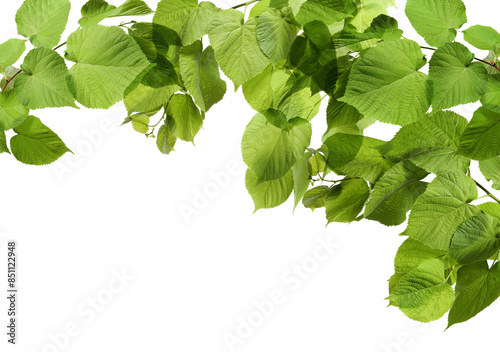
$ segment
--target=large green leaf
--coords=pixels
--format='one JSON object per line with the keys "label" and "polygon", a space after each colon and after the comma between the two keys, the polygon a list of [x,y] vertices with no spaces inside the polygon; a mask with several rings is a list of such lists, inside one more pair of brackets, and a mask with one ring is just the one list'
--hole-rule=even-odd
{"label": "large green leaf", "polygon": [[243,84],[242,89],[246,100],[253,109],[257,111],[262,111],[271,108],[277,108],[279,97],[281,97],[281,89],[279,88],[286,86],[288,80],[291,79],[290,75],[279,69],[273,67],[273,65],[269,65],[263,72]]}
{"label": "large green leaf", "polygon": [[22,163],[33,165],[45,165],[53,162],[67,152],[71,152],[59,137],[36,117],[30,116],[14,130],[17,134],[11,138],[10,143],[12,154]]}
{"label": "large green leaf", "polygon": [[419,121],[403,127],[395,136],[391,141],[381,148],[382,153],[395,158],[404,159],[409,159],[418,166],[430,172],[437,174],[452,171],[461,171],[465,172],[468,168],[470,163],[469,159],[456,154],[460,140],[460,137],[467,126],[467,120],[463,117],[451,111],[441,111],[434,114],[427,115]]}
{"label": "large green leaf", "polygon": [[374,147],[378,147],[386,143],[376,139],[362,136],[339,133],[328,138],[325,142],[329,152],[327,162],[330,167],[338,174],[348,175],[348,177],[360,177],[365,179],[374,184],[386,171],[392,167],[393,163],[386,158]]}
{"label": "large green leaf", "polygon": [[77,63],[70,69],[70,87],[73,91],[77,100],[83,105],[90,108],[108,108],[123,99],[126,90],[150,64],[134,39],[124,33],[121,29],[114,27],[106,27],[98,25],[80,29],[69,36],[67,47],[67,59]]}
{"label": "large green leaf", "polygon": [[495,189],[500,190],[500,157],[496,157],[489,159],[480,161],[479,164],[480,169],[485,178],[489,181],[493,181],[492,187]]}
{"label": "large green leaf", "polygon": [[152,14],[153,12],[146,3],[140,0],[126,0],[123,4],[118,7],[109,4],[103,0],[90,0],[82,7],[81,12],[82,17],[78,22],[82,27],[95,25],[107,18],[126,16],[136,16]]}
{"label": "large green leaf", "polygon": [[429,174],[408,161],[402,161],[391,168],[381,177],[375,185],[370,199],[366,206],[364,216],[369,219],[378,221],[383,224],[389,226],[399,225],[406,220],[406,214],[412,207],[417,198],[425,191],[427,183],[420,181]]}
{"label": "large green leaf", "polygon": [[475,160],[483,160],[492,158],[498,156],[500,153],[500,114],[481,107],[474,114],[472,119],[463,133],[458,148],[458,153]]}
{"label": "large green leaf", "polygon": [[213,49],[208,46],[204,51],[201,41],[196,41],[190,46],[182,48],[179,61],[180,65],[180,70],[185,87],[189,90],[198,106],[204,111],[208,111],[211,107],[222,99],[226,91],[226,83],[220,78],[219,67],[216,61]]}
{"label": "large green leaf", "polygon": [[309,0],[305,1],[300,1],[302,3],[295,17],[298,23],[300,23],[302,26],[313,21],[319,21],[325,23],[332,30],[334,25],[344,19],[351,17],[356,8],[352,0]]}
{"label": "large green leaf", "polygon": [[17,39],[10,39],[0,45],[0,73],[4,73],[6,71],[7,67],[12,65],[17,62],[26,49],[25,40]]}
{"label": "large green leaf", "polygon": [[76,107],[73,95],[68,86],[67,80],[69,72],[63,58],[55,51],[45,48],[37,48],[28,53],[21,67],[23,72],[17,76],[16,81],[15,91],[21,104],[26,106],[31,109],[38,109],[52,107]]}
{"label": "large green leaf", "polygon": [[409,218],[408,226],[404,234],[434,249],[444,250],[448,250],[453,235],[461,224],[469,218],[480,214],[480,210],[475,206],[468,203],[477,198],[477,189],[473,180],[460,172],[450,172],[450,173],[439,175],[430,183],[426,190],[417,200],[414,205]]}
{"label": "large green leaf", "polygon": [[261,50],[256,37],[256,30],[257,18],[251,18],[245,24],[243,13],[236,10],[227,10],[218,14],[211,23],[209,34],[210,42],[215,51],[216,58],[222,70],[234,83],[238,87],[264,71],[270,62],[269,60]]}
{"label": "large green leaf", "polygon": [[333,187],[328,193],[325,200],[326,204],[326,216],[328,223],[335,222],[346,222],[346,223],[354,221],[362,210],[370,194],[370,189],[365,181],[361,179],[346,179],[339,184]]}
{"label": "large green leaf", "polygon": [[262,13],[258,18],[258,22],[256,28],[256,33],[261,50],[270,58],[271,62],[276,63],[287,58],[292,44],[297,34],[299,29],[293,22],[288,13],[281,14],[282,12],[272,8]]}
{"label": "large green leaf", "polygon": [[462,27],[467,21],[466,11],[465,6],[461,0],[408,0],[406,6],[405,12],[412,25],[419,34],[424,37],[427,43],[434,46],[440,46],[448,42],[453,41],[457,34],[456,30]]}
{"label": "large green leaf", "polygon": [[194,141],[194,138],[201,128],[203,124],[203,117],[190,96],[183,94],[175,94],[170,100],[167,107],[167,115],[173,119],[175,127],[172,129],[172,133],[177,137],[185,141]]}
{"label": "large green leaf", "polygon": [[434,110],[440,110],[463,104],[477,101],[483,96],[487,89],[488,85],[488,78],[486,70],[483,64],[479,62],[472,63],[474,56],[463,44],[456,43],[448,43],[436,50],[430,62],[429,78],[433,81],[434,95],[433,93],[432,104]]}
{"label": "large green leaf", "polygon": [[71,5],[69,0],[25,0],[19,9],[16,14],[16,21],[19,34],[30,39],[31,43],[38,47],[44,46],[50,48],[58,44],[66,26],[68,19]]}
{"label": "large green leaf", "polygon": [[12,90],[0,92],[0,130],[8,130],[16,127],[25,120],[28,116],[29,112],[28,108],[23,105],[19,103],[16,93]]}
{"label": "large green leaf", "polygon": [[258,183],[283,177],[299,159],[303,156],[305,149],[309,146],[312,132],[310,123],[306,121],[302,124],[284,129],[280,128],[269,122],[265,115],[280,114],[276,111],[270,110],[265,112],[256,114],[246,127],[242,141],[242,149],[243,159],[248,166],[252,173],[257,179]]}
{"label": "large green leaf", "polygon": [[432,259],[444,256],[446,252],[430,248],[422,243],[411,238],[407,238],[399,248],[396,255],[394,260],[395,272],[398,274],[406,274],[412,270],[416,268],[423,262],[428,259]]}
{"label": "large green leaf", "polygon": [[260,209],[271,208],[275,207],[283,203],[288,199],[292,192],[294,187],[293,174],[292,170],[288,171],[285,175],[280,178],[273,180],[259,182],[256,176],[248,169],[246,173],[245,181],[246,187],[254,202],[256,211]]}
{"label": "large green leaf", "polygon": [[405,39],[384,42],[364,52],[361,57],[354,63],[350,75],[345,96],[339,100],[347,103],[358,109],[361,114],[374,118],[380,121],[400,125],[405,125],[415,121],[424,116],[430,105],[431,87],[426,75],[418,71],[425,63],[421,50],[417,43]]}
{"label": "large green leaf", "polygon": [[494,29],[492,27],[479,25],[474,25],[464,31],[464,40],[475,47],[479,49],[486,50],[494,50],[495,48],[500,46],[500,34]]}
{"label": "large green leaf", "polygon": [[191,44],[205,35],[208,31],[211,22],[219,12],[216,6],[210,2],[205,2],[198,3],[198,0],[162,0],[159,4],[154,17],[153,22],[175,30],[179,35],[182,41],[182,45],[186,46]]}
{"label": "large green leaf", "polygon": [[484,261],[461,267],[458,271],[457,284],[455,289],[456,293],[455,301],[450,311],[448,318],[448,328],[454,324],[466,321],[476,315],[495,301],[500,295],[500,273],[499,264],[497,263],[490,269],[487,262]]}
{"label": "large green leaf", "polygon": [[452,287],[448,284],[444,274],[445,268],[443,262],[438,259],[429,259],[424,261],[417,267],[402,277],[395,286],[391,295],[387,298],[396,304],[401,310],[406,315],[411,319],[423,322],[428,322],[439,319],[442,316],[450,309],[454,301],[454,293]]}
{"label": "large green leaf", "polygon": [[487,260],[497,252],[500,248],[500,241],[499,237],[500,231],[500,220],[486,214],[481,214],[466,220],[457,230],[454,235],[447,255],[461,264],[470,264],[479,261]]}

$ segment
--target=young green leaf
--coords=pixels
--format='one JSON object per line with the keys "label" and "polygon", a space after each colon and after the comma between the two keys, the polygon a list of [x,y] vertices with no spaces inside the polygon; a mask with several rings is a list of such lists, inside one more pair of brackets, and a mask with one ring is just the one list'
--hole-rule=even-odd
{"label": "young green leaf", "polygon": [[253,109],[260,112],[272,108],[277,108],[281,94],[282,87],[286,86],[288,81],[294,79],[281,69],[274,68],[273,65],[269,65],[263,72],[243,84],[242,89],[246,100]]}
{"label": "young green leaf", "polygon": [[500,157],[495,157],[490,159],[479,161],[480,170],[484,176],[488,181],[493,181],[492,187],[497,190],[500,190]]}
{"label": "young green leaf", "polygon": [[474,25],[464,31],[464,40],[475,47],[479,49],[486,50],[494,50],[495,48],[500,46],[500,34],[494,29],[488,26]]}
{"label": "young green leaf", "polygon": [[26,49],[25,40],[17,39],[10,39],[0,45],[0,73],[5,73],[7,67],[12,65],[17,62]]}
{"label": "young green leaf", "polygon": [[10,152],[7,146],[5,133],[4,131],[0,129],[0,154],[3,153],[10,153]]}
{"label": "young green leaf", "polygon": [[356,9],[356,7],[351,0],[309,0],[307,1],[302,1],[300,8],[296,14],[295,18],[299,24],[303,26],[308,23],[314,21],[319,21],[324,23],[329,27],[332,32],[335,24],[343,20],[352,16]]}
{"label": "young green leaf", "polygon": [[175,123],[175,128],[172,129],[172,134],[181,140],[194,142],[194,138],[201,128],[203,124],[203,117],[190,96],[183,94],[175,94],[169,101],[166,112],[168,116],[172,118]]}
{"label": "young green leaf", "polygon": [[500,153],[500,114],[481,107],[474,114],[472,119],[463,133],[461,137],[458,149],[459,154],[475,160],[486,160],[498,156]]}
{"label": "young green leaf", "polygon": [[273,208],[285,202],[290,196],[294,187],[293,174],[292,170],[288,171],[285,175],[277,179],[267,181],[259,182],[256,176],[248,169],[246,173],[245,181],[246,187],[254,202],[255,206],[255,211],[266,208]]}
{"label": "young green leaf", "polygon": [[321,208],[326,206],[326,198],[331,189],[327,186],[321,186],[315,187],[307,191],[302,200],[303,206],[312,210],[313,212],[317,208]]}
{"label": "young green leaf", "polygon": [[82,7],[81,12],[82,17],[78,22],[82,27],[96,25],[104,19],[123,16],[136,16],[152,14],[153,12],[146,3],[140,0],[126,0],[123,4],[118,7],[109,4],[103,0],[90,0]]}
{"label": "young green leaf", "polygon": [[170,118],[168,118],[164,125],[162,125],[158,131],[157,142],[158,149],[164,154],[168,154],[173,151],[174,151],[174,147],[176,143],[177,139],[171,131],[173,123]]}
{"label": "young green leaf", "polygon": [[29,109],[23,105],[19,102],[15,91],[11,90],[7,91],[0,92],[0,130],[8,130],[16,127],[21,123],[28,117],[29,113]]}
{"label": "young green leaf", "polygon": [[140,84],[137,88],[127,95],[124,100],[125,105],[129,114],[136,112],[147,112],[159,110],[162,106],[166,105],[175,92],[181,89],[178,85],[172,85],[159,88],[153,88]]}
{"label": "young green leaf", "polygon": [[310,183],[309,162],[312,156],[311,152],[306,152],[292,167],[293,172],[294,184],[294,210],[302,199],[306,193],[308,189]]}
{"label": "young green leaf", "polygon": [[361,179],[345,179],[339,184],[333,187],[328,193],[325,200],[326,212],[326,216],[328,223],[335,222],[342,222],[346,223],[354,221],[362,210],[370,194],[370,190],[366,182]]}
{"label": "young green leaf", "polygon": [[148,115],[144,114],[136,114],[138,115],[134,115],[130,118],[132,118],[131,122],[134,130],[142,134],[146,134],[149,130],[149,122],[150,120]]}

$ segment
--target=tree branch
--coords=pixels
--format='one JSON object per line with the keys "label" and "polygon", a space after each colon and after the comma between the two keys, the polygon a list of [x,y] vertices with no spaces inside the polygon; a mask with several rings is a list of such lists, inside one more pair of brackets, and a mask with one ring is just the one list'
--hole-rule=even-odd
{"label": "tree branch", "polygon": [[[492,67],[499,71],[500,71],[500,67],[497,65],[495,61],[488,62],[488,61],[483,60],[476,57],[474,57],[474,60],[476,60]],[[423,49],[426,49],[436,51],[437,49],[435,48],[423,46],[419,46]]]}
{"label": "tree branch", "polygon": [[2,91],[6,91],[5,90],[10,82],[19,74],[22,73],[22,70],[20,70],[11,77],[6,78],[6,82],[3,88],[2,87]]}

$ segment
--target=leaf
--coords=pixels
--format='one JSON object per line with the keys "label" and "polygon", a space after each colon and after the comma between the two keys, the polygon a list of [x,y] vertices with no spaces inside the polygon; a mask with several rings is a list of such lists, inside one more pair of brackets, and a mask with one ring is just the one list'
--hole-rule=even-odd
{"label": "leaf", "polygon": [[429,259],[432,259],[444,256],[446,252],[430,248],[422,243],[411,238],[407,238],[399,248],[396,255],[394,260],[395,270],[396,274],[406,274],[412,270],[416,268],[423,262]]}
{"label": "leaf", "polygon": [[292,166],[294,182],[294,210],[307,192],[310,181],[309,165],[309,161],[313,155],[309,152],[306,152],[301,159],[300,159]]}
{"label": "leaf", "polygon": [[346,0],[308,0],[303,3],[295,17],[298,23],[303,26],[308,23],[314,21],[319,21],[325,23],[331,30],[335,23],[342,21],[344,19],[351,17],[356,8],[352,1]]}
{"label": "leaf", "polygon": [[470,163],[469,159],[456,154],[460,140],[460,137],[467,126],[467,120],[463,117],[451,111],[441,111],[436,113],[427,115],[419,121],[405,126],[396,134],[394,138],[380,149],[383,154],[394,158],[403,159],[409,159],[418,166],[428,171],[436,174],[445,173],[451,171],[461,171],[465,172],[468,168]]}
{"label": "leaf", "polygon": [[487,203],[483,203],[478,205],[478,208],[486,214],[496,218],[500,219],[500,203],[488,202]]}
{"label": "leaf", "polygon": [[15,91],[12,90],[0,92],[0,130],[8,130],[16,127],[21,123],[28,117],[29,113],[28,108],[20,104],[17,97]]}
{"label": "leaf", "polygon": [[269,9],[274,9],[281,10],[284,8],[289,6],[288,1],[289,0],[260,0],[251,8],[250,12],[249,17],[258,17]]}
{"label": "leaf", "polygon": [[490,269],[486,261],[484,261],[461,267],[458,271],[457,284],[455,289],[456,293],[455,301],[450,311],[448,318],[448,328],[457,323],[463,322],[473,317],[494,302],[500,295],[500,273],[498,262]]}
{"label": "leaf", "polygon": [[[483,107],[494,112],[500,113],[500,74],[488,74],[488,87],[486,93],[482,96],[481,101]],[[496,73],[498,71],[495,69]]]}
{"label": "leaf", "polygon": [[0,45],[0,73],[5,73],[7,67],[12,65],[16,63],[26,49],[25,40],[17,39],[10,39]]}
{"label": "leaf", "polygon": [[51,107],[76,107],[73,95],[68,86],[67,80],[69,72],[63,58],[55,51],[45,48],[38,48],[29,52],[25,58],[24,62],[21,66],[23,72],[16,77],[16,82],[15,91],[21,104],[26,106],[31,109],[39,109]]}
{"label": "leaf", "polygon": [[375,1],[365,1],[362,7],[358,9],[358,11],[354,17],[348,22],[351,24],[360,32],[364,32],[372,23],[374,19],[380,15],[387,15],[386,6],[382,4]]}
{"label": "leaf", "polygon": [[366,206],[364,217],[369,219],[378,221],[383,224],[389,226],[394,226],[403,223],[406,219],[406,214],[412,207],[417,198],[426,190],[426,183],[421,181],[428,173],[407,161],[402,161],[391,168],[380,178],[373,189],[370,199]]}
{"label": "leaf", "polygon": [[246,173],[245,181],[246,187],[254,202],[255,206],[255,211],[266,208],[273,208],[283,203],[288,199],[292,192],[294,187],[293,174],[292,170],[288,171],[283,177],[274,180],[258,182],[257,177],[248,169]]}
{"label": "leaf", "polygon": [[171,128],[171,123],[168,117],[164,125],[162,125],[158,131],[157,142],[158,149],[164,154],[168,154],[173,151],[174,151],[174,147],[177,140],[177,137],[172,133]]}
{"label": "leaf", "polygon": [[295,39],[299,29],[293,22],[288,13],[283,14],[282,11],[270,8],[259,16],[256,28],[256,33],[259,45],[262,50],[272,62],[274,64],[287,58],[292,44]]}
{"label": "leaf", "polygon": [[326,207],[326,197],[330,191],[330,187],[326,186],[318,186],[307,191],[302,200],[303,206],[312,210],[313,212],[317,208]]}
{"label": "leaf", "polygon": [[377,182],[381,175],[391,168],[393,164],[388,160],[375,148],[384,144],[385,142],[368,137],[339,133],[328,138],[325,142],[329,152],[327,162],[328,166],[338,174],[346,175],[350,177],[360,177],[367,180],[372,183]]}
{"label": "leaf", "polygon": [[178,138],[185,141],[189,141],[193,142],[194,138],[201,128],[203,124],[203,117],[190,96],[183,94],[175,94],[170,100],[166,110],[168,116],[172,118],[175,123],[175,128],[172,128],[172,133]]}
{"label": "leaf", "polygon": [[66,59],[77,62],[70,70],[69,84],[78,102],[87,107],[107,109],[124,98],[125,91],[148,66],[149,62],[135,41],[120,29],[115,27],[106,27],[98,25],[80,29],[70,35],[68,39]]}
{"label": "leaf", "polygon": [[202,38],[208,31],[210,24],[219,12],[216,6],[210,2],[202,2],[198,4],[198,0],[162,0],[158,5],[153,21],[155,23],[165,26],[174,30],[179,34],[183,46],[187,46]]}
{"label": "leaf", "polygon": [[264,71],[269,64],[269,60],[260,49],[256,35],[257,18],[251,18],[245,24],[243,14],[236,10],[225,10],[217,15],[211,23],[209,34],[210,42],[215,51],[215,56],[222,70],[234,83],[236,87],[240,86]]}
{"label": "leaf", "polygon": [[492,187],[497,190],[500,190],[500,157],[496,157],[489,159],[480,161],[479,164],[480,170],[484,176],[488,181],[493,181]]}
{"label": "leaf", "polygon": [[456,30],[462,27],[467,21],[466,11],[465,6],[461,0],[408,0],[406,6],[405,12],[412,25],[415,29],[424,39],[430,45],[438,47],[448,42],[453,41],[457,34]]}
{"label": "leaf", "polygon": [[208,111],[211,107],[222,99],[226,91],[226,83],[220,78],[219,67],[215,59],[214,51],[211,47],[207,47],[203,52],[203,46],[201,41],[196,41],[190,46],[182,48],[179,60],[180,64],[180,70],[185,86],[192,95],[198,106],[204,111]]}
{"label": "leaf", "polygon": [[138,114],[133,116],[131,121],[134,130],[142,134],[146,134],[149,130],[149,124],[150,120],[148,115],[144,114]]}
{"label": "leaf", "polygon": [[146,3],[140,0],[126,0],[121,6],[117,7],[109,4],[103,0],[90,0],[82,7],[81,12],[82,17],[78,22],[82,27],[96,25],[104,19],[123,16],[136,16],[152,14],[153,12]]}
{"label": "leaf", "polygon": [[65,29],[68,19],[71,5],[69,0],[25,0],[19,9],[16,14],[16,20],[18,33],[23,36],[30,39],[31,43],[37,47],[45,47],[50,48],[57,45],[60,41],[61,36]]}
{"label": "leaf", "polygon": [[500,45],[500,34],[494,29],[492,27],[479,25],[474,25],[464,31],[464,40],[475,47],[482,50],[493,50]]}
{"label": "leaf", "polygon": [[345,96],[339,100],[355,107],[362,114],[383,122],[399,125],[405,125],[413,122],[424,116],[430,105],[431,87],[426,75],[418,71],[425,63],[420,47],[414,42],[405,39],[383,42],[375,47],[365,51],[360,58],[356,60],[351,70]]}
{"label": "leaf", "polygon": [[451,307],[454,301],[454,293],[452,287],[448,284],[444,275],[445,269],[443,262],[438,259],[430,259],[422,262],[419,266],[402,277],[396,285],[392,293],[388,298],[396,304],[406,316],[414,320],[425,322],[433,321],[438,319],[446,313]]}
{"label": "leaf", "polygon": [[257,111],[262,111],[270,108],[277,107],[275,100],[279,100],[277,96],[281,96],[279,92],[281,87],[285,86],[290,78],[290,75],[279,69],[273,68],[273,65],[269,65],[263,72],[243,84],[242,89],[246,100],[253,109]]}
{"label": "leaf", "polygon": [[158,110],[168,102],[174,93],[180,89],[179,85],[174,85],[157,88],[150,87],[140,84],[137,88],[127,95],[124,101],[126,107],[129,114],[136,112],[148,112]]}
{"label": "leaf", "polygon": [[475,160],[486,160],[498,156],[500,153],[500,113],[493,112],[481,106],[474,114],[472,119],[463,133],[458,148],[458,154],[462,155]]}
{"label": "leaf", "polygon": [[305,149],[309,146],[312,132],[311,126],[309,122],[284,130],[271,124],[262,113],[257,113],[247,126],[244,133],[242,143],[242,149],[243,159],[253,174],[257,179],[257,183],[277,179],[283,177],[299,159],[303,156]]}
{"label": "leaf", "polygon": [[438,175],[428,186],[426,190],[417,200],[414,205],[409,218],[408,226],[404,234],[434,249],[444,250],[448,250],[453,235],[461,224],[471,217],[480,214],[480,210],[475,206],[468,203],[477,198],[477,189],[473,180],[462,173],[458,172],[449,172],[449,173]]}
{"label": "leaf", "polygon": [[488,78],[486,70],[483,64],[479,62],[472,63],[474,56],[466,47],[459,43],[447,43],[435,51],[430,63],[430,68],[429,77],[433,82],[434,92],[432,100],[433,110],[440,110],[463,104],[477,101],[483,96],[487,89],[488,85]]}
{"label": "leaf", "polygon": [[493,256],[500,248],[500,242],[499,238],[500,226],[499,220],[486,214],[481,214],[466,220],[457,230],[454,235],[447,255],[461,264],[469,264],[480,261],[486,260]]}
{"label": "leaf", "polygon": [[67,152],[71,152],[57,135],[40,121],[37,117],[29,116],[25,121],[14,130],[17,134],[11,138],[10,143],[11,150],[16,159],[23,163],[33,165],[45,165],[53,162]]}
{"label": "leaf", "polygon": [[328,223],[335,222],[341,222],[348,223],[354,221],[362,210],[370,194],[370,190],[365,180],[357,179],[347,179],[342,181],[339,185],[334,186],[326,196],[326,215]]}

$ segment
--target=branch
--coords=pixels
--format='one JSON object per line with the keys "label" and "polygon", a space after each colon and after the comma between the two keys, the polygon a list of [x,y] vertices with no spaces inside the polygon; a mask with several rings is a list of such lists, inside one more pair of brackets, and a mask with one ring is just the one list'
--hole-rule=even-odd
{"label": "branch", "polygon": [[[500,67],[497,65],[495,61],[488,62],[488,61],[483,60],[476,57],[474,57],[474,60],[476,60],[494,68],[499,71],[500,71]],[[423,46],[419,46],[423,49],[426,49],[436,51],[437,49],[435,48]]]}
{"label": "branch", "polygon": [[19,71],[12,76],[13,77],[7,78],[6,77],[6,82],[3,88],[2,87],[2,91],[6,91],[5,90],[10,82],[19,74],[22,73],[22,70],[19,70]]}
{"label": "branch", "polygon": [[493,199],[498,203],[500,204],[500,199],[499,199],[496,197],[488,190],[483,186],[476,181],[474,179],[474,181],[479,188],[484,191],[487,195]]}
{"label": "branch", "polygon": [[231,7],[231,9],[235,9],[245,6],[247,6],[253,3],[260,1],[261,0],[252,0],[250,1],[249,1],[245,3],[240,4],[233,7]]}
{"label": "branch", "polygon": [[63,46],[68,43],[66,42],[64,42],[62,43],[51,50],[55,50],[54,51]]}

